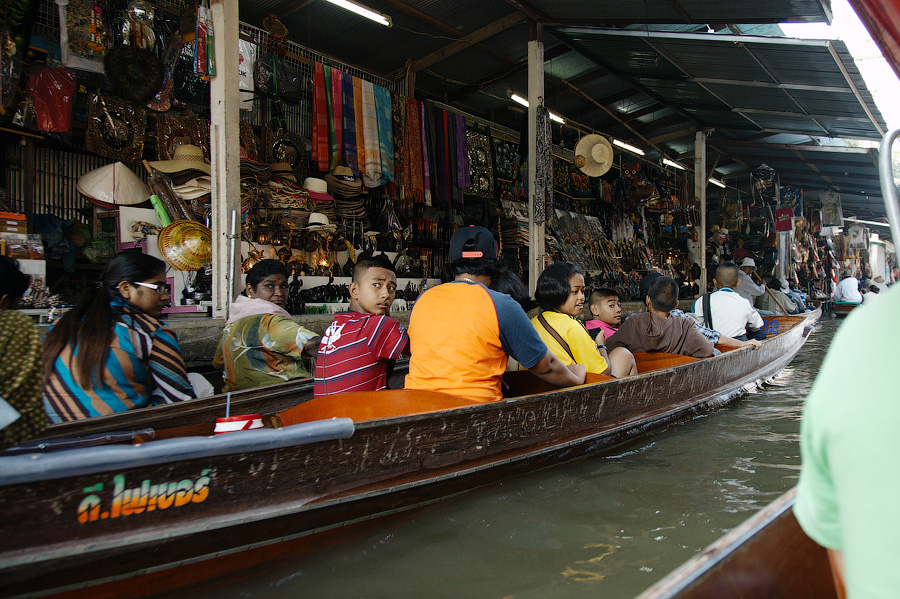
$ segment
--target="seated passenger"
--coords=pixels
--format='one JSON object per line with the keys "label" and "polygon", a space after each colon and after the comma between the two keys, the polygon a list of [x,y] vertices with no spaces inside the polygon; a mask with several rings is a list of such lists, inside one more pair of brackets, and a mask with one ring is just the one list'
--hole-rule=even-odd
{"label": "seated passenger", "polygon": [[[593,318],[585,322],[585,327],[592,338],[602,343],[604,339],[615,333],[622,320],[622,312],[619,295],[616,291],[606,288],[600,288],[593,291],[590,296],[589,309]],[[602,329],[602,338],[599,334]]]}
{"label": "seated passenger", "polygon": [[[739,341],[747,341],[750,332],[757,340],[766,335],[761,329],[764,323],[760,315],[747,300],[733,291],[740,284],[738,267],[732,262],[724,262],[717,267],[713,281],[717,289],[714,293],[702,295],[691,307],[691,316],[706,327],[714,329],[724,335]],[[706,298],[709,298],[709,311],[705,312]]]}
{"label": "seated passenger", "polygon": [[581,268],[568,262],[557,262],[547,267],[538,279],[534,296],[542,311],[530,321],[549,349],[565,364],[583,364],[589,373],[623,377],[637,374],[634,358],[625,347],[607,353],[604,334],[599,331],[597,341],[593,340],[582,323],[574,318],[582,313],[585,298],[584,293],[585,284]]}
{"label": "seated passenger", "polygon": [[136,251],[125,251],[114,256],[101,274],[99,283],[86,288],[78,304],[64,315],[47,334],[44,344],[43,370],[44,374],[44,405],[51,422],[56,423],[122,412],[154,404],[171,403],[195,398],[195,394],[188,379],[175,332],[158,318],[169,297],[163,261]]}
{"label": "seated passenger", "polygon": [[5,402],[19,413],[19,417],[12,422],[0,422],[0,451],[27,441],[46,429],[47,418],[41,399],[41,340],[39,330],[30,317],[16,310],[19,301],[30,285],[30,276],[21,272],[16,260],[0,255],[0,402]]}
{"label": "seated passenger", "polygon": [[796,314],[799,312],[796,305],[782,290],[782,285],[779,279],[772,277],[766,284],[767,290],[765,294],[758,299],[759,308],[770,311],[775,315],[783,315]]}
{"label": "seated passenger", "polygon": [[666,352],[701,358],[714,355],[714,345],[699,332],[692,321],[669,313],[678,306],[678,283],[669,277],[662,276],[654,280],[645,299],[648,311],[630,316],[622,325],[617,332],[606,341],[611,349],[623,347],[633,352]]}
{"label": "seated passenger", "polygon": [[375,391],[387,388],[387,380],[395,361],[404,350],[408,350],[409,338],[405,328],[388,315],[395,297],[397,283],[393,265],[385,256],[362,258],[356,263],[349,288],[350,300],[348,311],[337,313],[321,339],[315,367],[314,397],[344,392]]}
{"label": "seated passenger", "polygon": [[[732,347],[744,347],[748,346],[755,350],[761,346],[760,342],[754,339],[746,340],[739,340],[722,334],[717,330],[704,326],[689,315],[684,313],[681,309],[675,308],[669,312],[670,316],[684,318],[691,322],[700,333],[714,345],[720,345]],[[656,279],[663,276],[661,273],[654,273],[652,272],[642,278],[639,288],[641,297],[646,298],[649,294],[650,287]],[[720,353],[718,349],[714,349],[715,353]]]}
{"label": "seated passenger", "polygon": [[859,282],[857,278],[853,276],[850,270],[844,270],[842,273],[843,279],[837,285],[834,291],[833,298],[836,303],[859,304],[863,303],[863,297],[859,290]]}
{"label": "seated passenger", "polygon": [[230,312],[213,360],[214,367],[223,369],[225,391],[254,388],[312,376],[301,363],[302,357],[315,357],[320,337],[295,322],[284,308],[288,291],[287,285],[288,271],[280,261],[268,258],[257,263],[247,274],[245,296],[239,296],[231,306]]}
{"label": "seated passenger", "polygon": [[496,243],[490,231],[482,227],[457,228],[451,239],[447,269],[452,281],[430,288],[419,296],[411,312],[409,331],[412,357],[405,385],[407,389],[438,391],[484,403],[502,399],[501,382],[509,356],[541,379],[561,387],[583,384],[586,370],[580,365],[566,366],[550,352],[532,327],[520,305],[511,297],[487,288],[497,267]]}

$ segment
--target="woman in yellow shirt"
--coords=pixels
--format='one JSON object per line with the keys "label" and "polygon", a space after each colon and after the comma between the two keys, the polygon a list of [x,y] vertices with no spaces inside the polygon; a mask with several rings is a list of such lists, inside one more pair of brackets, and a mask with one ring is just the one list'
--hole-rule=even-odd
{"label": "woman in yellow shirt", "polygon": [[584,365],[589,373],[609,375],[616,377],[623,377],[637,374],[634,357],[626,348],[617,348],[609,353],[601,340],[594,341],[581,322],[575,319],[582,313],[585,300],[585,283],[582,268],[567,262],[557,262],[546,268],[539,277],[535,292],[535,298],[542,311],[531,320],[533,326],[550,350],[566,364],[578,363]]}

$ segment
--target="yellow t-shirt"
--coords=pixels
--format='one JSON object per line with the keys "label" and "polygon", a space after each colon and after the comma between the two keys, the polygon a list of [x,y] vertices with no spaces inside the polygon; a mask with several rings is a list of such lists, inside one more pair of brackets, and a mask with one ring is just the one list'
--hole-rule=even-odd
{"label": "yellow t-shirt", "polygon": [[548,324],[565,340],[575,357],[574,361],[561,345],[545,328],[536,317],[532,318],[531,322],[538,334],[545,343],[550,351],[565,364],[579,363],[585,366],[588,373],[603,374],[608,368],[607,362],[600,354],[595,342],[581,323],[571,316],[559,312],[545,311],[543,315]]}

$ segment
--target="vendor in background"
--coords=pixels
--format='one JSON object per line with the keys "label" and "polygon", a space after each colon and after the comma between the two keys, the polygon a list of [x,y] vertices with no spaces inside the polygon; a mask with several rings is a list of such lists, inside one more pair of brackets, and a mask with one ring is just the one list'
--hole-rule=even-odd
{"label": "vendor in background", "polygon": [[0,431],[0,450],[22,443],[43,431],[48,424],[41,400],[41,343],[38,328],[29,317],[16,310],[17,303],[29,286],[30,277],[19,270],[17,261],[0,255],[0,398],[19,413],[19,418]]}
{"label": "vendor in background", "polygon": [[287,281],[289,274],[283,263],[271,258],[257,263],[247,274],[245,296],[239,296],[231,306],[229,315],[213,360],[214,367],[222,369],[225,382],[224,391],[230,391],[260,387],[291,380],[312,377],[301,361],[305,357],[315,357],[321,337],[296,323],[284,308],[288,295]]}
{"label": "vendor in background", "polygon": [[47,334],[44,345],[43,367],[44,379],[44,404],[50,421],[55,423],[122,412],[155,404],[173,403],[194,398],[195,394],[187,375],[175,332],[158,319],[169,298],[165,274],[165,263],[154,257],[136,251],[126,251],[116,255],[109,261],[97,284],[87,288],[76,306],[67,312]]}

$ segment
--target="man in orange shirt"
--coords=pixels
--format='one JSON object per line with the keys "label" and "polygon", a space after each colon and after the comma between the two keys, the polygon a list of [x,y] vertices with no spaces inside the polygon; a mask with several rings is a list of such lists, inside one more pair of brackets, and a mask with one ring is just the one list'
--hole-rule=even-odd
{"label": "man in orange shirt", "polygon": [[455,280],[427,290],[416,302],[410,317],[409,333],[412,356],[405,384],[406,388],[443,392],[485,403],[502,399],[501,380],[510,356],[543,380],[562,387],[582,384],[585,380],[585,366],[576,364],[566,366],[549,351],[532,326],[521,306],[509,296],[489,289],[492,274],[497,267],[496,243],[491,233],[483,227],[470,226],[457,229],[451,238],[448,267]]}

